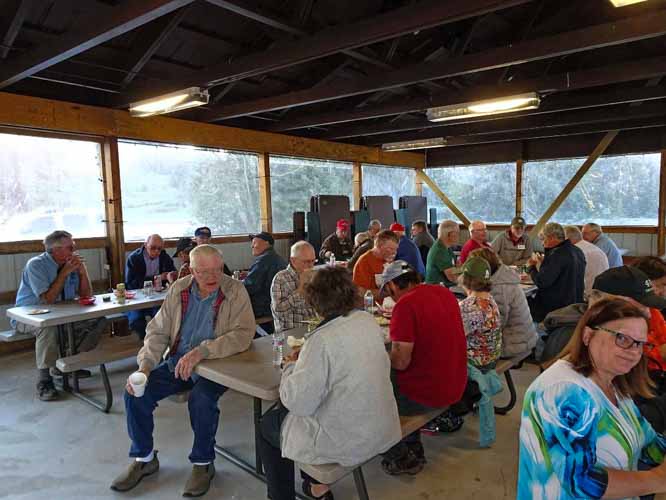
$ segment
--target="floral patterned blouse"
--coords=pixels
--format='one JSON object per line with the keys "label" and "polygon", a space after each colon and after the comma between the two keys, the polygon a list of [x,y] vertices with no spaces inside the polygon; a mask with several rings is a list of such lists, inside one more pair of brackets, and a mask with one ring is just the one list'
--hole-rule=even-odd
{"label": "floral patterned blouse", "polygon": [[478,368],[484,367],[498,360],[501,355],[502,345],[500,311],[492,296],[485,298],[470,296],[459,303],[467,342],[467,349],[468,361]]}
{"label": "floral patterned blouse", "polygon": [[518,488],[517,499],[565,500],[603,497],[608,484],[607,469],[633,471],[648,468],[662,462],[666,451],[666,438],[656,433],[651,426],[641,415],[632,400],[617,395],[618,406],[614,405],[593,381],[573,370],[569,362],[560,359],[536,379],[525,394],[521,419]]}

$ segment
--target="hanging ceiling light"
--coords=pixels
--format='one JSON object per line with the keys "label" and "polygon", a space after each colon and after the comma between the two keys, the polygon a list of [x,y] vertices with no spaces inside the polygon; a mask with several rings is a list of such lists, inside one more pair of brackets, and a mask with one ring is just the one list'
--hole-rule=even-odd
{"label": "hanging ceiling light", "polygon": [[621,7],[634,4],[639,3],[646,1],[647,0],[610,0],[614,7]]}
{"label": "hanging ceiling light", "polygon": [[427,109],[427,117],[429,121],[438,122],[473,117],[497,114],[538,108],[540,104],[540,96],[536,93],[528,93],[496,99],[492,99]]}
{"label": "hanging ceiling light", "polygon": [[382,150],[389,151],[395,151],[412,150],[433,148],[446,146],[447,142],[445,138],[441,137],[439,138],[425,139],[419,140],[405,141],[382,144]]}
{"label": "hanging ceiling light", "polygon": [[131,116],[138,117],[146,117],[156,115],[169,113],[181,110],[208,104],[209,100],[209,94],[207,90],[203,90],[199,87],[191,87],[186,89],[130,104],[129,109]]}

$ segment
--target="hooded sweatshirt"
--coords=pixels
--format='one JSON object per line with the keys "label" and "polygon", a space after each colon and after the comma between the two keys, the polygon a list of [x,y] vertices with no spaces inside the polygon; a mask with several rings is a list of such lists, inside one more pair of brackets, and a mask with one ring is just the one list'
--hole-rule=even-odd
{"label": "hooded sweatshirt", "polygon": [[529,307],[524,293],[520,286],[520,279],[518,274],[502,263],[497,270],[491,277],[492,288],[491,293],[500,309],[503,348],[502,357],[511,357],[531,350],[536,346],[537,336],[535,327],[531,317]]}

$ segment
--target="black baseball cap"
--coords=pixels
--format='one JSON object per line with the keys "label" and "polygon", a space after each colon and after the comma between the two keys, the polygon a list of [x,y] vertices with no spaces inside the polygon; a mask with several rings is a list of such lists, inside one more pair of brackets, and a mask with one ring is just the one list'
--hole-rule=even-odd
{"label": "black baseball cap", "polygon": [[190,251],[196,246],[196,242],[194,242],[191,238],[187,237],[183,237],[178,240],[175,252],[173,253],[172,257],[176,258],[181,251]]}
{"label": "black baseball cap", "polygon": [[622,267],[611,268],[597,276],[592,288],[607,293],[631,298],[644,305],[651,308],[662,309],[666,309],[666,299],[655,294],[650,280],[647,275],[637,268],[629,266],[620,266]]}
{"label": "black baseball cap", "polygon": [[208,237],[210,238],[212,234],[210,228],[205,226],[196,229],[194,233],[194,236],[201,236]]}
{"label": "black baseball cap", "polygon": [[519,216],[515,216],[511,221],[511,224],[509,224],[513,227],[517,227],[524,228],[526,227],[526,223],[524,218]]}
{"label": "black baseball cap", "polygon": [[250,234],[249,237],[250,240],[257,238],[261,239],[267,242],[271,245],[274,245],[274,239],[272,235],[270,233],[261,231],[263,232],[261,232],[256,234]]}

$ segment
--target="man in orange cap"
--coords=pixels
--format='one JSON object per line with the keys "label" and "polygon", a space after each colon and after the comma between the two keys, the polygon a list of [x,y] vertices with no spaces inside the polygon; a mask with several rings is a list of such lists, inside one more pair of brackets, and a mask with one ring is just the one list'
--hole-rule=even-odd
{"label": "man in orange cap", "polygon": [[322,244],[319,254],[319,257],[323,260],[329,259],[331,255],[335,255],[336,260],[347,260],[353,256],[353,245],[349,235],[349,222],[345,219],[339,219],[336,224],[336,231],[327,237]]}

